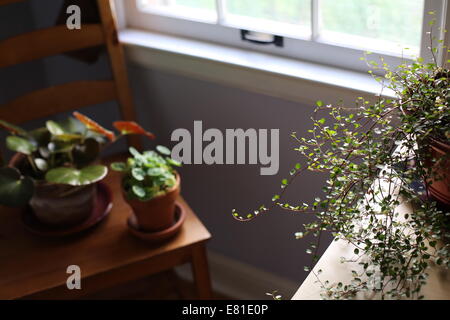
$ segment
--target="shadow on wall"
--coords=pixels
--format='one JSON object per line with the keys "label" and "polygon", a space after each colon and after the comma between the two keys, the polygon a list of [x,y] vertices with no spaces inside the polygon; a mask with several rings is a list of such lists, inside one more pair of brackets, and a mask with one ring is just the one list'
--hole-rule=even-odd
{"label": "shadow on wall", "polygon": [[[129,71],[140,121],[147,127],[157,133],[159,143],[166,143],[170,140],[172,131],[179,128],[186,128],[192,133],[195,119],[203,121],[204,130],[211,128],[219,128],[224,133],[226,129],[247,128],[264,129],[280,129],[280,170],[278,176],[260,176],[260,165],[185,165],[181,171],[183,179],[182,186],[184,196],[213,234],[210,248],[222,254],[300,283],[307,276],[302,267],[310,262],[311,257],[305,253],[307,241],[297,241],[294,236],[311,217],[276,210],[249,223],[239,223],[231,217],[231,210],[235,208],[241,211],[247,210],[251,212],[262,204],[269,204],[273,195],[280,192],[281,180],[289,175],[289,171],[298,161],[297,153],[293,150],[296,146],[290,136],[291,132],[306,133],[309,128],[314,106],[306,106],[240,90],[221,86],[210,83],[133,66]],[[321,192],[324,179],[316,175],[305,176],[290,188],[287,198],[295,202],[310,201]],[[331,240],[329,236],[324,243],[325,248]]]}

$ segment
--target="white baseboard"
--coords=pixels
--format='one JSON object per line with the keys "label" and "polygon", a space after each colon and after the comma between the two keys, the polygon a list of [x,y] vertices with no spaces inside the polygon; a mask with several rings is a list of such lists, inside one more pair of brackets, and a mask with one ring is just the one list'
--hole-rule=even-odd
{"label": "white baseboard", "polygon": [[[213,288],[215,292],[237,300],[259,300],[272,299],[265,293],[270,293],[276,290],[285,299],[289,299],[294,295],[300,284],[265,271],[252,266],[214,252],[208,251],[208,258]],[[175,268],[177,273],[181,278],[189,281],[193,281],[190,266],[187,265]]]}

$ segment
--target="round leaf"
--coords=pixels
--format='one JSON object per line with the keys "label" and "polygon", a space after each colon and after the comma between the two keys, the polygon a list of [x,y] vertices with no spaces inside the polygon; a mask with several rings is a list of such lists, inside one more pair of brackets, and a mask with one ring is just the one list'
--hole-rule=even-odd
{"label": "round leaf", "polygon": [[51,134],[56,136],[60,135],[64,135],[66,133],[62,127],[57,123],[55,121],[51,121],[51,120],[46,122],[46,126],[48,130]]}
{"label": "round leaf", "polygon": [[138,158],[143,156],[134,148],[134,147],[130,147],[129,150],[130,154]]}
{"label": "round leaf", "polygon": [[40,146],[47,146],[51,139],[51,135],[47,128],[40,128],[35,130],[34,130],[29,133],[30,137]]}
{"label": "round leaf", "polygon": [[178,167],[180,167],[183,165],[180,162],[175,160],[171,158],[166,158],[166,160],[170,165]]}
{"label": "round leaf", "polygon": [[164,169],[160,168],[149,168],[147,171],[147,175],[153,177],[159,176],[165,173]]}
{"label": "round leaf", "polygon": [[73,115],[75,118],[85,125],[88,130],[98,133],[106,137],[111,141],[115,141],[116,138],[114,133],[106,129],[93,120],[86,116],[78,112],[74,112]]}
{"label": "round leaf", "polygon": [[134,194],[135,195],[139,198],[144,198],[146,194],[145,189],[139,186],[135,185],[132,188],[132,190]]}
{"label": "round leaf", "polygon": [[158,152],[164,155],[168,156],[172,155],[171,154],[170,148],[169,150],[168,148],[164,146],[158,145],[156,148]]}
{"label": "round leaf", "polygon": [[32,196],[34,191],[34,184],[31,178],[26,177],[22,177],[18,170],[11,168],[2,168],[0,171],[0,204],[7,206],[13,207],[17,207],[25,205],[28,203]]}
{"label": "round leaf", "polygon": [[97,165],[84,168],[80,170],[73,168],[69,168],[63,167],[50,170],[46,175],[46,181],[57,184],[62,184],[74,186],[80,186],[92,184],[101,180],[107,175],[107,168],[101,165]]}
{"label": "round leaf", "polygon": [[114,127],[124,135],[134,134],[138,134],[145,135],[150,138],[153,139],[156,137],[151,133],[142,128],[141,126],[134,122],[130,121],[117,121],[113,123]]}
{"label": "round leaf", "polygon": [[119,162],[115,162],[110,165],[112,170],[120,172],[124,172],[125,171],[127,167],[125,163]]}
{"label": "round leaf", "polygon": [[39,170],[44,172],[48,170],[48,164],[46,160],[39,158],[35,158],[34,161],[36,165],[36,166]]}
{"label": "round leaf", "polygon": [[10,132],[14,134],[26,137],[28,136],[28,133],[23,129],[19,127],[5,121],[0,119],[0,127],[1,127]]}
{"label": "round leaf", "polygon": [[140,168],[133,168],[131,172],[133,177],[138,181],[144,181],[145,177],[145,172]]}
{"label": "round leaf", "polygon": [[27,155],[31,155],[33,152],[37,150],[37,147],[29,141],[23,138],[16,136],[8,136],[6,140],[7,147],[11,150],[17,152]]}
{"label": "round leaf", "polygon": [[81,135],[85,135],[87,129],[85,125],[75,118],[70,117],[60,122],[59,123],[65,132],[72,134]]}

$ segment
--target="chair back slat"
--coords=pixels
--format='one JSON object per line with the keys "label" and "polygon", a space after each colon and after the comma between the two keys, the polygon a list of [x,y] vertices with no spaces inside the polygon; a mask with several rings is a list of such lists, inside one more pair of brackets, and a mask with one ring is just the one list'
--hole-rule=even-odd
{"label": "chair back slat", "polygon": [[0,6],[5,5],[6,5],[10,4],[25,1],[23,0],[0,0]]}
{"label": "chair back slat", "polygon": [[[129,87],[126,66],[124,58],[123,46],[118,39],[117,22],[115,16],[114,0],[96,0],[101,22],[97,24],[82,24],[81,30],[70,30],[64,25],[38,30],[13,37],[0,42],[0,68],[6,67],[50,56],[102,45],[106,47],[109,57],[113,77],[112,81],[81,81],[63,84],[32,92],[0,106],[0,119],[18,124],[52,115],[56,113],[73,110],[84,106],[97,104],[115,99],[118,102],[122,119],[128,121],[136,121],[136,117],[131,92]],[[141,145],[139,136],[128,136],[128,144],[139,149]],[[0,5],[23,1],[25,0],[0,0]]]}
{"label": "chair back slat", "polygon": [[114,81],[80,81],[76,82],[72,82],[35,91],[26,94],[12,101],[0,106],[0,119],[8,121],[12,123],[18,124],[32,120],[47,117],[57,113],[71,111],[85,106],[99,104],[117,99]]}
{"label": "chair back slat", "polygon": [[102,45],[105,41],[101,24],[91,24],[89,25],[83,25],[82,29],[78,30],[68,30],[66,26],[62,25],[45,29],[38,30],[13,37],[0,42],[0,68],[6,67],[39,59],[49,56],[91,47]]}

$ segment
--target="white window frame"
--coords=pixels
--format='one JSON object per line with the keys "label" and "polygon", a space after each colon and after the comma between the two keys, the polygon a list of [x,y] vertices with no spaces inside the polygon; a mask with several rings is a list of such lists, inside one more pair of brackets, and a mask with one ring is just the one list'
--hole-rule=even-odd
{"label": "white window frame", "polygon": [[[340,43],[334,43],[319,36],[319,0],[312,0],[311,35],[307,37],[297,36],[277,30],[277,35],[284,36],[284,47],[255,45],[241,40],[239,30],[243,27],[225,23],[222,14],[223,10],[220,6],[222,0],[216,0],[218,4],[218,17],[214,18],[193,19],[192,17],[181,17],[164,10],[142,10],[138,8],[136,0],[117,0],[124,2],[120,5],[124,9],[125,24],[126,28],[140,29],[189,38],[272,54],[335,67],[358,71],[367,71],[367,65],[360,59],[367,50]],[[425,4],[420,55],[428,61],[432,61],[432,56],[428,48],[429,44],[426,33],[430,28],[428,23],[432,19],[437,19],[433,29],[436,37],[443,39],[448,43],[449,35],[442,32],[450,25],[449,0],[425,0]],[[383,57],[386,63],[392,66],[398,65],[409,59],[406,55],[402,56],[377,50],[369,50]],[[437,55],[437,61],[441,66],[446,61],[444,53],[440,51]],[[246,27],[251,31],[266,32],[271,30],[258,29]],[[432,16],[428,15],[431,10],[437,13]]]}

